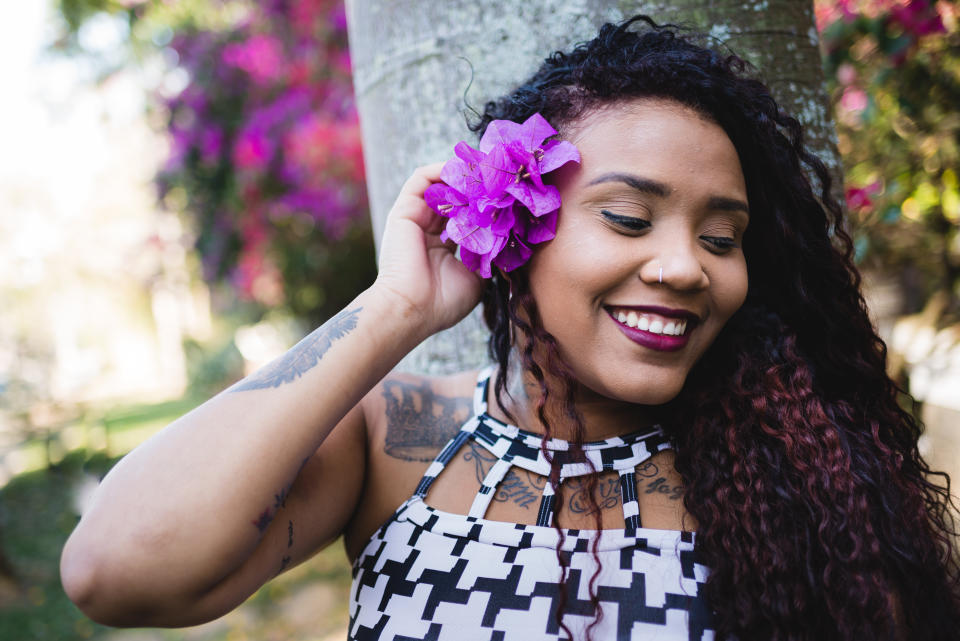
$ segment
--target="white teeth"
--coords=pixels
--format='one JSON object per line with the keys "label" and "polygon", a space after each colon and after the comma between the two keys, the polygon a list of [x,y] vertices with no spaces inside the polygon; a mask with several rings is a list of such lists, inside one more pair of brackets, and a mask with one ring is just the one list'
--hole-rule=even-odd
{"label": "white teeth", "polygon": [[686,319],[680,320],[664,320],[660,318],[654,318],[653,320],[645,314],[641,314],[634,310],[629,310],[625,311],[621,310],[614,313],[614,317],[621,323],[633,328],[657,334],[676,336],[681,336],[686,333],[688,322]]}

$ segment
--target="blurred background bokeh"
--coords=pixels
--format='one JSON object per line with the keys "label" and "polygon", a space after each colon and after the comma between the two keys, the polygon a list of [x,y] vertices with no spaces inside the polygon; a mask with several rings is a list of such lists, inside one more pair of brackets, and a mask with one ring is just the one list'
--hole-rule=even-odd
{"label": "blurred background bokeh", "polygon": [[[116,459],[184,412],[286,349],[373,282],[375,267],[343,5],[338,0],[37,0],[0,6],[0,61],[4,90],[0,105],[0,636],[4,640],[341,639],[344,635],[350,569],[338,544],[273,581],[238,610],[211,624],[183,630],[114,630],[92,623],[68,602],[59,584],[58,555],[91,490]],[[846,178],[844,190],[873,317],[891,349],[890,372],[912,395],[903,402],[928,424],[922,447],[936,468],[960,471],[960,11],[944,0],[817,0],[816,16]]]}

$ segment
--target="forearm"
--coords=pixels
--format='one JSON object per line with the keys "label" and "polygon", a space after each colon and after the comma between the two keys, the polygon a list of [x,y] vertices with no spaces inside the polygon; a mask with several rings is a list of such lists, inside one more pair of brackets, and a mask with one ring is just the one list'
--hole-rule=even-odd
{"label": "forearm", "polygon": [[117,591],[166,591],[171,594],[201,593],[237,568],[252,553],[304,461],[322,444],[329,431],[424,335],[422,325],[368,290],[337,316],[295,346],[288,353],[175,422],[125,457],[107,476],[64,550],[64,577],[79,576],[78,582],[107,582]]}

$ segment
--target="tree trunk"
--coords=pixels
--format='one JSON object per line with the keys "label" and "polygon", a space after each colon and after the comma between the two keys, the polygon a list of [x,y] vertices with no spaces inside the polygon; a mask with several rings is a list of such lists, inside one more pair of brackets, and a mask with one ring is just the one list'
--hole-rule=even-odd
{"label": "tree trunk", "polygon": [[[419,165],[448,158],[457,140],[476,142],[466,127],[466,115],[490,100],[509,91],[535,71],[546,54],[592,38],[600,24],[643,12],[662,23],[686,24],[706,32],[755,64],[779,101],[805,124],[811,146],[839,177],[839,163],[824,85],[811,0],[660,0],[652,2],[588,0],[346,0],[357,103],[361,121],[372,219],[378,244],[386,214],[405,178]],[[486,333],[477,310],[461,324],[426,341],[400,365],[403,370],[440,374],[478,366],[487,361],[484,345]]]}

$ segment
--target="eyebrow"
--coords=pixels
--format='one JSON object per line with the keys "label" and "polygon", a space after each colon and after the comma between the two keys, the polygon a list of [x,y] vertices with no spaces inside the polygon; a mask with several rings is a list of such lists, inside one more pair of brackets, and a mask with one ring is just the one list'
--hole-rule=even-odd
{"label": "eyebrow", "polygon": [[662,183],[630,174],[618,173],[606,173],[592,180],[587,186],[609,182],[622,182],[638,191],[662,197],[667,195],[671,191],[668,186]]}
{"label": "eyebrow", "polygon": [[[672,191],[666,184],[631,174],[613,172],[601,175],[589,182],[587,186],[609,182],[621,182],[640,192],[662,197],[666,196]],[[709,199],[707,204],[710,209],[722,211],[740,211],[749,216],[749,208],[746,202],[737,199],[718,196],[714,196]]]}

